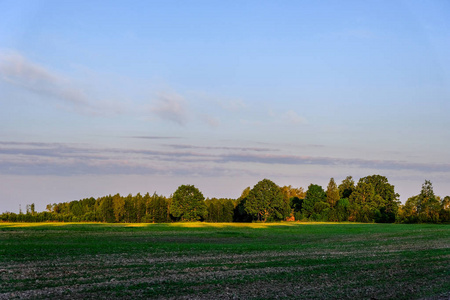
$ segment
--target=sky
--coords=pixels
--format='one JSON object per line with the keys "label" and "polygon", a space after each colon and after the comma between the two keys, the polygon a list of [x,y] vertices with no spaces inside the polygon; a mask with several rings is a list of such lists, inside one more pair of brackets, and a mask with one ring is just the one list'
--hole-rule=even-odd
{"label": "sky", "polygon": [[35,203],[39,212],[48,204],[119,193],[124,195],[150,192],[170,196],[181,184],[193,184],[207,197],[237,198],[245,188],[267,177],[279,185],[307,188],[312,183],[326,187],[332,176],[338,184],[348,175],[355,179],[376,174],[386,176],[403,202],[419,192],[425,180],[431,180],[436,194],[442,196],[450,194],[450,1],[262,1],[54,1],[0,0],[0,212],[24,210],[27,204]]}

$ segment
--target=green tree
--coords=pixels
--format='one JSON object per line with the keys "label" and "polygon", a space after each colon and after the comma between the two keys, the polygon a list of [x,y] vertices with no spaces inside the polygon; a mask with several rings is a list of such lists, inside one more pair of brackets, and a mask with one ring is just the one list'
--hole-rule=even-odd
{"label": "green tree", "polygon": [[111,195],[105,197],[103,197],[100,202],[99,209],[101,220],[104,222],[112,223],[115,219],[114,214],[113,204],[113,200]]}
{"label": "green tree", "polygon": [[172,198],[172,202],[170,208],[170,212],[174,217],[179,218],[183,221],[197,221],[202,219],[206,217],[207,213],[207,208],[205,203],[203,194],[193,185],[181,185],[175,192]]}
{"label": "green tree", "polygon": [[340,195],[339,190],[334,180],[334,178],[331,178],[327,187],[326,195],[327,199],[327,203],[329,204],[331,208],[335,207],[335,206],[337,202],[340,198]]}
{"label": "green tree", "polygon": [[397,215],[399,206],[400,205],[399,196],[395,191],[394,185],[389,184],[388,180],[385,176],[377,175],[371,175],[373,176],[368,176],[361,179],[363,181],[370,184],[374,187],[374,194],[380,196],[373,199],[378,203],[375,203],[376,209],[381,212],[382,222],[395,222],[395,216]]}
{"label": "green tree", "polygon": [[113,196],[113,206],[115,218],[116,222],[122,222],[125,214],[125,200],[119,193]]}
{"label": "green tree", "polygon": [[441,202],[440,221],[443,222],[447,223],[450,222],[450,196],[447,196],[443,198]]}
{"label": "green tree", "polygon": [[[148,221],[155,223],[160,223],[167,222],[169,221],[168,216],[168,202],[166,198],[164,196],[158,195],[155,192],[148,203],[147,214]],[[146,199],[147,195],[143,197]]]}
{"label": "green tree", "polygon": [[349,200],[350,202],[350,221],[366,222],[370,222],[374,221],[374,212],[373,205],[375,194],[373,186],[369,183],[360,180],[356,188],[352,193]]}
{"label": "green tree", "polygon": [[425,182],[422,186],[421,192],[418,196],[417,207],[418,217],[420,222],[438,222],[439,219],[440,203],[434,193],[432,184],[430,180],[425,180]]}
{"label": "green tree", "polygon": [[310,184],[306,192],[305,198],[302,204],[302,212],[305,217],[310,218],[313,214],[317,214],[317,209],[323,206],[320,203],[316,207],[316,203],[321,202],[326,203],[326,194],[322,187],[319,185],[314,184]]}
{"label": "green tree", "polygon": [[247,201],[247,199],[251,189],[250,187],[246,187],[241,194],[241,196],[236,200],[236,204],[233,213],[233,221],[236,222],[250,222],[252,221],[252,217],[250,214],[249,215],[245,209],[245,205]]}
{"label": "green tree", "polygon": [[394,222],[398,212],[399,202],[398,197],[400,196],[395,191],[394,186],[389,183],[386,177],[379,175],[372,175],[360,179],[356,187],[350,196],[350,220],[362,222]]}
{"label": "green tree", "polygon": [[339,189],[340,199],[347,198],[347,199],[351,197],[350,196],[355,189],[355,183],[352,177],[353,176],[347,176],[338,187]]}
{"label": "green tree", "polygon": [[270,180],[267,179],[263,179],[254,186],[249,193],[245,205],[245,211],[259,221],[276,220],[282,220],[290,215],[290,207],[282,193],[280,187]]}
{"label": "green tree", "polygon": [[139,192],[133,199],[136,215],[136,222],[140,223],[145,214],[146,208],[145,202],[141,194]]}

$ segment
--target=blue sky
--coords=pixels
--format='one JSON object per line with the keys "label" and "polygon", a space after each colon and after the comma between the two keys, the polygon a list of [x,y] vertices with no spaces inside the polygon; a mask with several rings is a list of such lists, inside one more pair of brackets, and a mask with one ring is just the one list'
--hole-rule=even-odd
{"label": "blue sky", "polygon": [[181,184],[194,184],[208,197],[238,197],[243,189],[266,177],[280,184],[306,188],[311,182],[326,186],[332,176],[338,182],[351,174],[355,179],[374,174],[386,175],[403,200],[418,193],[425,179],[431,180],[438,195],[450,195],[450,55],[450,3],[445,1],[83,1],[0,1],[0,211],[18,211],[19,206],[35,202],[38,210],[44,210],[45,204],[116,193],[156,192],[168,196]]}

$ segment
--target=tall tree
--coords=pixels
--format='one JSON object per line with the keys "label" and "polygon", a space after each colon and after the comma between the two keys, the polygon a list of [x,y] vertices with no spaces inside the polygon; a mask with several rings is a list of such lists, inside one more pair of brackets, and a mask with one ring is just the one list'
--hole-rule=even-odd
{"label": "tall tree", "polygon": [[207,208],[205,203],[203,194],[193,185],[181,185],[175,192],[172,198],[172,202],[170,208],[170,212],[174,217],[179,218],[183,221],[197,221],[202,219],[206,217],[207,212]]}
{"label": "tall tree", "polygon": [[375,196],[374,187],[369,183],[360,180],[354,191],[352,193],[349,200],[350,204],[350,221],[367,222],[372,222],[374,218],[374,209],[373,205]]}
{"label": "tall tree", "polygon": [[308,187],[305,198],[302,205],[302,211],[304,216],[309,218],[312,214],[317,213],[317,209],[318,210],[323,206],[321,202],[326,203],[326,194],[322,187],[319,185],[314,184],[310,184]]}
{"label": "tall tree", "polygon": [[273,182],[267,179],[263,179],[254,186],[249,193],[245,205],[245,210],[256,219],[264,222],[268,220],[282,220],[290,215],[290,207],[283,195],[279,186],[278,186]]}
{"label": "tall tree", "polygon": [[241,196],[236,200],[236,204],[233,213],[233,221],[236,222],[251,222],[253,217],[249,214],[248,214],[245,208],[249,193],[250,193],[251,189],[250,187],[246,187],[241,194]]}
{"label": "tall tree", "polygon": [[335,206],[337,202],[340,198],[340,195],[339,190],[334,180],[334,178],[331,178],[327,187],[326,195],[327,197],[327,201],[331,208],[335,207]]}
{"label": "tall tree", "polygon": [[118,194],[113,195],[113,205],[115,218],[116,222],[120,222],[123,221],[123,217],[125,214],[125,199]]}
{"label": "tall tree", "polygon": [[419,222],[437,222],[439,219],[440,204],[439,201],[435,195],[431,181],[425,179],[425,183],[422,186],[422,190],[418,196],[417,209],[419,217]]}
{"label": "tall tree", "polygon": [[[168,216],[168,202],[166,198],[164,196],[158,195],[155,192],[148,203],[148,209],[147,207],[148,217],[149,221],[156,223],[168,222],[169,221]],[[146,194],[145,198],[149,195],[147,194]]]}
{"label": "tall tree", "polygon": [[340,197],[341,199],[346,198],[348,199],[352,193],[355,189],[355,183],[352,177],[353,176],[347,176],[342,182],[339,186],[339,191]]}
{"label": "tall tree", "polygon": [[380,201],[376,204],[379,211],[383,210],[385,213],[385,217],[387,222],[395,222],[395,216],[397,213],[400,202],[399,199],[399,194],[396,193],[394,185],[389,184],[388,180],[385,176],[377,175],[371,175],[373,176],[368,176],[361,179],[363,181],[370,184],[374,187],[374,193],[379,196],[378,198]]}
{"label": "tall tree", "polygon": [[398,194],[396,193],[393,185],[389,184],[388,180],[385,176],[377,175],[371,175],[360,179],[355,189],[350,196],[351,212],[350,219],[363,222],[373,222],[373,221],[386,223],[395,221],[399,205]]}

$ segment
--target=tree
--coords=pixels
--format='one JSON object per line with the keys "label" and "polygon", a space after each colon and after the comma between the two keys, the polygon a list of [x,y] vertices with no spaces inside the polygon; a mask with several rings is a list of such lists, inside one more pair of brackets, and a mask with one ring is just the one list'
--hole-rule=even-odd
{"label": "tree", "polygon": [[367,222],[373,222],[373,214],[374,212],[372,208],[375,195],[374,189],[372,185],[360,179],[356,188],[352,193],[349,200],[350,202],[350,221]]}
{"label": "tree", "polygon": [[335,206],[337,202],[340,198],[340,195],[339,190],[334,180],[334,178],[331,178],[327,187],[326,195],[327,197],[327,202],[330,206],[331,208],[335,207]]}
{"label": "tree", "polygon": [[116,222],[120,222],[122,221],[125,214],[125,199],[118,194],[114,195],[113,198],[113,205],[115,218]]}
{"label": "tree", "polygon": [[441,202],[440,221],[443,222],[450,222],[450,196],[447,196],[443,198]]}
{"label": "tree", "polygon": [[343,221],[347,221],[349,216],[349,210],[350,204],[348,199],[346,198],[342,198],[344,199],[341,199],[337,202],[335,210],[336,210],[336,217],[337,221],[341,222]]}
{"label": "tree", "polygon": [[151,198],[149,197],[148,193],[143,197],[146,198],[150,198],[148,202],[147,213],[147,217],[148,221],[155,223],[169,222],[168,213],[168,203],[167,199],[163,196],[158,195],[157,196],[156,191]]}
{"label": "tree", "polygon": [[313,213],[317,213],[315,209],[319,207],[320,206],[319,204],[316,208],[316,203],[319,202],[326,202],[326,194],[322,187],[318,185],[314,184],[310,184],[308,187],[305,198],[302,205],[303,213],[304,216],[310,218]]}
{"label": "tree", "polygon": [[236,204],[234,209],[233,212],[233,221],[236,222],[251,222],[252,220],[252,216],[246,212],[245,208],[247,200],[247,199],[251,189],[250,187],[246,187],[241,194],[241,196],[236,200]]}
{"label": "tree", "polygon": [[439,219],[440,204],[434,193],[431,181],[425,179],[425,183],[422,186],[422,190],[418,196],[417,207],[418,216],[420,222],[437,222]]}
{"label": "tree", "polygon": [[115,218],[114,215],[113,202],[113,198],[110,194],[109,196],[104,197],[98,202],[100,203],[99,208],[100,216],[102,221],[110,223],[114,222]]}
{"label": "tree", "polygon": [[389,184],[386,177],[379,175],[372,175],[360,179],[356,187],[350,196],[350,210],[351,212],[350,219],[354,221],[367,222],[394,222],[397,214],[399,205],[398,194],[396,193],[393,185]]}
{"label": "tree", "polygon": [[380,196],[377,198],[381,201],[377,204],[377,209],[381,211],[382,210],[385,212],[383,217],[387,219],[389,223],[395,221],[395,215],[397,214],[399,205],[400,205],[399,196],[395,191],[394,185],[389,184],[388,180],[385,176],[377,175],[371,175],[373,176],[368,176],[361,179],[363,181],[370,184],[374,187],[374,194]]}
{"label": "tree", "polygon": [[353,176],[347,176],[338,187],[339,189],[340,199],[346,198],[350,198],[350,196],[355,189],[355,183],[352,177]]}
{"label": "tree", "polygon": [[298,197],[300,199],[304,199],[305,195],[304,189],[302,187],[298,188],[295,188],[290,185],[288,186],[283,186],[281,189],[282,192],[284,196],[288,199],[290,199],[294,197]]}
{"label": "tree", "polygon": [[193,185],[181,185],[175,192],[172,198],[172,202],[170,208],[170,212],[174,217],[179,218],[183,221],[197,221],[202,219],[206,217],[207,213],[207,208],[205,203],[203,194]]}
{"label": "tree", "polygon": [[280,188],[273,182],[267,179],[263,179],[254,186],[249,193],[245,203],[245,211],[259,221],[276,220],[282,220],[290,215],[290,208],[283,195]]}

